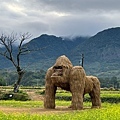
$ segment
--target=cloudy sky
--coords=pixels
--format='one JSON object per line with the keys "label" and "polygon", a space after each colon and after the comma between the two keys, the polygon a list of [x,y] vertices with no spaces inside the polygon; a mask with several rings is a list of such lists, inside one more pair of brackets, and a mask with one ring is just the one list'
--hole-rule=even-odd
{"label": "cloudy sky", "polygon": [[0,33],[4,33],[2,32],[8,33],[15,32],[19,33],[20,32],[24,33],[27,32],[32,33],[33,37],[37,37],[41,35],[42,34],[52,34],[58,36],[78,36],[94,35],[98,32],[108,28],[115,27],[119,27],[120,25],[120,0],[0,0]]}

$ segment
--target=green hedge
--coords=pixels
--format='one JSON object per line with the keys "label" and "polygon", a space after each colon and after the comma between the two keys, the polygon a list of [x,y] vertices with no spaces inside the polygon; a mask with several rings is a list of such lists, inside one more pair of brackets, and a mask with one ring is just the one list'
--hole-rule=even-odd
{"label": "green hedge", "polygon": [[4,91],[6,92],[1,92],[0,95],[0,100],[15,100],[19,101],[17,100],[24,101],[30,100],[29,96],[25,93],[21,91],[20,91],[17,93],[15,93],[11,91],[6,91],[8,92]]}
{"label": "green hedge", "polygon": [[[112,96],[114,97],[110,96],[111,97],[106,96],[108,97],[101,97],[101,101],[103,102],[114,103],[120,103],[120,97],[116,97]],[[60,100],[71,101],[71,96],[56,96],[56,99]],[[85,97],[84,100],[84,102],[91,102],[91,101],[90,97]]]}

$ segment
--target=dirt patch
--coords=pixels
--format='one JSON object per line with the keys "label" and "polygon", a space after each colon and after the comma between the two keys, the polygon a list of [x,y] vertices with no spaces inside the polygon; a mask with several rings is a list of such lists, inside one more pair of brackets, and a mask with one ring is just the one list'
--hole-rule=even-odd
{"label": "dirt patch", "polygon": [[[27,108],[23,107],[25,108],[21,107],[23,108],[16,107],[18,108],[14,107],[0,106],[0,112],[5,112],[3,113],[12,114],[10,113],[15,114],[13,113],[17,114],[15,113],[21,114],[23,113],[28,114],[53,114],[60,113],[73,112],[74,110],[73,111],[70,107],[69,109],[68,106],[59,106],[54,109],[50,109],[38,108]],[[43,101],[44,99],[45,98],[41,95],[37,94],[35,90],[27,90],[26,92],[29,96],[31,100],[36,101]],[[86,108],[89,109],[91,108]]]}
{"label": "dirt patch", "polygon": [[0,106],[0,112],[9,113],[9,114],[12,113],[19,113],[34,114],[52,114],[59,113],[72,112],[73,110],[67,107],[59,107],[55,109],[51,109],[37,108],[19,108],[5,107]]}
{"label": "dirt patch", "polygon": [[[16,113],[14,114],[18,113],[22,114],[20,113],[33,114],[52,114],[59,113],[70,112],[73,110],[69,108],[68,107],[68,106],[65,107],[61,106],[54,108],[56,109],[51,109],[37,108],[22,108],[16,107],[18,108],[14,107],[10,107],[0,106],[0,113],[2,110],[2,112],[11,114],[12,113]],[[44,99],[45,98],[41,95],[37,94],[35,90],[27,90],[26,92],[29,96],[30,99],[34,101],[43,101]]]}
{"label": "dirt patch", "polygon": [[0,106],[0,111],[7,113],[20,113],[29,112],[29,108],[16,108],[8,107],[4,107]]}
{"label": "dirt patch", "polygon": [[30,90],[26,91],[26,92],[31,100],[36,101],[43,101],[44,99],[45,98],[41,95],[37,94],[35,90]]}

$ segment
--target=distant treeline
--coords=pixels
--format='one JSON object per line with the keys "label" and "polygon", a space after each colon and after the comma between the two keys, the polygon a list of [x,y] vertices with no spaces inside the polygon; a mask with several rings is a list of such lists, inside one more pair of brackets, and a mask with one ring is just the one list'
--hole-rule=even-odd
{"label": "distant treeline", "polygon": [[118,78],[114,76],[110,78],[109,77],[101,78],[99,78],[101,84],[101,88],[106,88],[104,87],[108,88],[111,88],[112,87],[116,89],[120,88],[120,78]]}
{"label": "distant treeline", "polygon": [[[45,84],[45,77],[46,71],[42,70],[38,71],[26,71],[24,76],[21,82],[21,85],[24,86],[44,86]],[[0,86],[4,86],[13,85],[15,82],[17,78],[17,74],[13,71],[2,71],[1,69],[0,74]],[[116,88],[120,88],[120,78],[118,78],[114,76],[110,78],[109,77],[101,78],[99,78],[101,84],[101,88],[106,88],[104,87],[109,88],[111,87]]]}
{"label": "distant treeline", "polygon": [[[45,80],[45,73],[47,73],[43,70],[39,70],[41,71],[26,71],[22,80],[21,83],[22,86],[43,86],[45,82],[44,78]],[[8,85],[6,86],[10,85],[14,85],[15,82],[17,78],[17,73],[14,71],[0,71],[0,85],[4,85],[2,86]]]}

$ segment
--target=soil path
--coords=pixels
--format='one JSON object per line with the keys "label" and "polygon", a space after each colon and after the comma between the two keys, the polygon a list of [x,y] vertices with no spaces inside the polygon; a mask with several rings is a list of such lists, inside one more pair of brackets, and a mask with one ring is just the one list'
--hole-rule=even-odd
{"label": "soil path", "polygon": [[[22,108],[16,107],[18,108],[14,107],[0,106],[0,112],[3,112],[8,114],[15,113],[16,114],[17,113],[22,114],[20,113],[33,114],[53,114],[60,113],[71,112],[73,111],[69,108],[68,107],[67,105],[66,107],[64,106],[65,107],[61,106],[54,108],[56,109],[51,109],[37,108]],[[44,99],[45,98],[41,95],[38,94],[38,92],[37,94],[35,90],[26,90],[26,92],[29,96],[31,100],[36,101],[43,101]]]}
{"label": "soil path", "polygon": [[28,90],[26,91],[29,96],[31,100],[36,101],[43,101],[44,99],[45,98],[41,95],[37,94],[35,90]]}
{"label": "soil path", "polygon": [[69,112],[73,112],[73,110],[72,110],[67,107],[59,107],[55,109],[51,109],[37,108],[20,108],[6,107],[0,106],[0,112],[3,112],[9,114],[13,113],[16,114],[16,113],[21,114],[23,113],[28,114],[51,114],[62,113]]}

